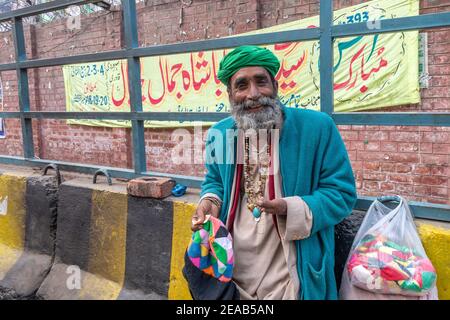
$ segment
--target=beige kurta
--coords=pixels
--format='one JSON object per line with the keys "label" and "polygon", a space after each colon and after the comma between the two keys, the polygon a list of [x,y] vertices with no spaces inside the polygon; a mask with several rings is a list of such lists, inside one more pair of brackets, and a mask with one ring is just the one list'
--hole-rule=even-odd
{"label": "beige kurta", "polygon": [[[239,290],[241,299],[245,300],[252,299],[296,299],[297,286],[290,276],[288,271],[286,258],[284,254],[282,242],[278,235],[271,215],[263,213],[259,222],[256,222],[252,214],[247,207],[247,195],[241,191],[242,196],[239,202],[238,209],[233,227],[233,245],[235,265],[233,273],[233,279]],[[265,198],[268,199],[268,186],[266,190]],[[253,176],[257,176],[257,172],[253,172]]]}
{"label": "beige kurta", "polygon": [[[308,237],[311,231],[313,218],[311,210],[299,196],[289,197],[283,197],[281,175],[279,171],[279,148],[278,139],[274,138],[272,144],[275,198],[283,198],[287,203],[287,214],[283,216],[276,216],[280,238],[277,233],[271,215],[263,213],[259,222],[255,223],[252,214],[246,207],[247,197],[244,193],[242,185],[232,232],[234,257],[235,264],[233,272],[233,280],[240,291],[241,299],[297,299],[300,283],[297,272],[297,259],[296,248],[294,240],[300,240]],[[244,139],[241,130],[238,135],[237,158],[237,163],[243,163]],[[235,193],[237,170],[235,170],[231,195]],[[212,193],[206,193],[200,200],[207,197],[213,197],[221,201],[219,197]],[[228,218],[230,218],[230,211],[233,206],[233,199],[229,203]],[[265,191],[265,199],[269,199],[267,180]],[[230,230],[230,219],[227,219],[227,226]]]}
{"label": "beige kurta", "polygon": [[[233,246],[235,266],[233,272],[233,279],[239,290],[242,299],[297,299],[300,284],[297,273],[296,262],[296,252],[294,240],[306,238],[310,232],[312,224],[312,215],[306,204],[298,197],[283,198],[287,201],[288,207],[287,216],[277,216],[278,223],[281,239],[278,234],[271,214],[262,213],[260,222],[256,222],[252,214],[247,207],[247,196],[244,191],[243,183],[245,179],[241,179],[242,183],[238,207],[233,225]],[[274,172],[275,198],[282,198],[281,186],[281,176],[279,172]],[[273,147],[273,168],[279,168],[278,157],[278,141],[274,138]],[[238,138],[237,157],[240,162],[243,156],[243,145],[244,137],[240,134]],[[269,199],[268,179],[266,180],[265,199]],[[259,174],[257,169],[251,173],[256,179]],[[236,187],[236,173],[235,175],[233,189]],[[266,145],[259,150],[266,151]]]}

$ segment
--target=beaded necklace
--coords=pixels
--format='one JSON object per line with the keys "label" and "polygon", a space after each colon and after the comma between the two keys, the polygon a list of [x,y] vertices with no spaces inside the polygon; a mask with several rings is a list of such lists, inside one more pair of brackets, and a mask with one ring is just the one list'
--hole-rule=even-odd
{"label": "beaded necklace", "polygon": [[251,169],[258,167],[258,160],[256,165],[250,165],[249,156],[250,158],[249,141],[249,137],[245,137],[245,150],[244,173],[244,188],[245,192],[248,196],[247,203],[247,207],[252,214],[256,222],[260,222],[261,213],[261,209],[255,204],[260,200],[264,200],[264,194],[266,183],[267,178],[269,173],[270,157],[270,146],[267,142],[266,148],[267,158],[260,161],[261,165],[259,168],[259,173],[258,178],[255,182],[251,173]]}

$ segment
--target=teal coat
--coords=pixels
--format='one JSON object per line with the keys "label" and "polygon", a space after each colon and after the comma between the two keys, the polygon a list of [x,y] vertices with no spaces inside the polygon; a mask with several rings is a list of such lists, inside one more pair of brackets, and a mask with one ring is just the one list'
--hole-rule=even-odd
{"label": "teal coat", "polygon": [[[308,110],[283,107],[284,121],[279,140],[279,157],[282,182],[283,197],[299,196],[306,202],[313,214],[313,223],[310,236],[302,240],[296,240],[297,254],[297,268],[300,281],[299,299],[337,299],[337,291],[334,273],[334,226],[351,213],[357,198],[354,177],[346,149],[341,137],[332,119],[324,113]],[[206,144],[206,164],[207,172],[202,187],[201,195],[213,193],[219,196],[223,202],[220,219],[226,222],[235,168],[236,142],[236,126],[233,118],[229,117],[214,125],[208,132]]]}

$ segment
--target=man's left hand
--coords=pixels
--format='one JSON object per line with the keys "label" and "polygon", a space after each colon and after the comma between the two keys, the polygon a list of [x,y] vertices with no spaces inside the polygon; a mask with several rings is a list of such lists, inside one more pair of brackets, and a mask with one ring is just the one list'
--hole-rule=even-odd
{"label": "man's left hand", "polygon": [[281,215],[286,215],[287,213],[287,204],[285,200],[283,199],[275,199],[273,200],[266,200],[258,202],[257,204],[262,210],[262,211],[270,214]]}

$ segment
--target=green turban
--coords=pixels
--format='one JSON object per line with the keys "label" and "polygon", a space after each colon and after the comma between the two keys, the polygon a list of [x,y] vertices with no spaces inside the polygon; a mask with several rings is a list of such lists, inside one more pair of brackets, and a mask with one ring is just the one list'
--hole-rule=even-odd
{"label": "green turban", "polygon": [[242,46],[233,50],[224,57],[220,63],[218,74],[218,79],[227,86],[231,77],[241,68],[252,66],[259,66],[264,68],[274,77],[275,77],[280,67],[280,63],[277,57],[268,49],[256,46]]}

